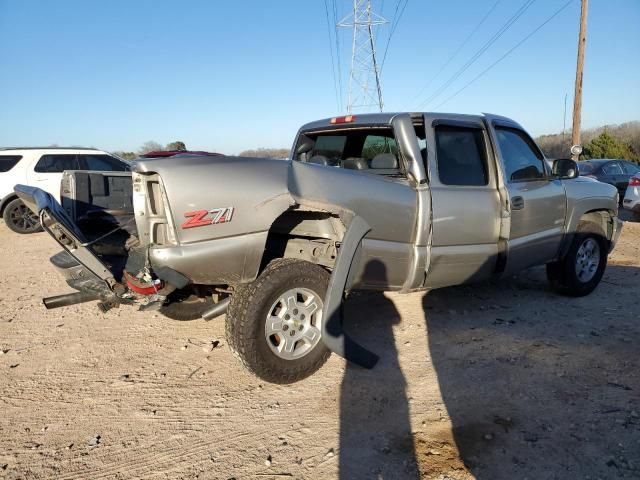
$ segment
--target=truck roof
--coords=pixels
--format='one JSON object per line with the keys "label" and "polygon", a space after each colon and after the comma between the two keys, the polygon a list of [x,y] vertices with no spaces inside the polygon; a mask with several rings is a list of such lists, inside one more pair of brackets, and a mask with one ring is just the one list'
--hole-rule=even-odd
{"label": "truck roof", "polygon": [[[453,120],[468,121],[470,120],[481,121],[485,119],[494,120],[501,120],[507,123],[518,125],[514,120],[503,116],[488,113],[474,114],[446,113],[440,112],[385,112],[381,113],[367,113],[333,117],[310,122],[302,126],[300,130],[314,130],[320,128],[363,125],[390,125],[394,117],[400,114],[407,113],[417,120],[423,116],[430,117],[441,117]],[[336,118],[341,120],[336,125]]]}

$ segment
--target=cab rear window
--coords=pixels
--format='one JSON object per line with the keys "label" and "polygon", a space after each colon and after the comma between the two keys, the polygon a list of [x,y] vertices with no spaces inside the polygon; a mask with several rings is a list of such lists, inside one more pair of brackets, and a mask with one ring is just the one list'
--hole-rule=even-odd
{"label": "cab rear window", "polygon": [[0,155],[0,172],[7,172],[11,170],[23,157],[19,155]]}

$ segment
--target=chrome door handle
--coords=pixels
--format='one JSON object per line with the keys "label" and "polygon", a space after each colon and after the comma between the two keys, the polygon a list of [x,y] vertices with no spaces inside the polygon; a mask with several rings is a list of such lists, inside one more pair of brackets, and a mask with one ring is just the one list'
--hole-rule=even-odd
{"label": "chrome door handle", "polygon": [[522,196],[514,196],[516,197],[512,197],[511,202],[512,206],[512,210],[520,210],[524,209],[525,203],[525,202]]}

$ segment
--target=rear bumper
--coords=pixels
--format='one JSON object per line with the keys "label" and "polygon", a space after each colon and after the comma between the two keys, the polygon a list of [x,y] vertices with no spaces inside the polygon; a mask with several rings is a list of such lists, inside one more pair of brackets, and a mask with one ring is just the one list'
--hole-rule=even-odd
{"label": "rear bumper", "polygon": [[105,301],[115,301],[117,298],[104,281],[100,279],[68,252],[63,250],[49,259],[63,277],[68,285],[78,291],[95,296],[98,299]]}
{"label": "rear bumper", "polygon": [[630,199],[625,199],[623,202],[623,208],[638,213],[640,213],[640,201],[634,201]]}

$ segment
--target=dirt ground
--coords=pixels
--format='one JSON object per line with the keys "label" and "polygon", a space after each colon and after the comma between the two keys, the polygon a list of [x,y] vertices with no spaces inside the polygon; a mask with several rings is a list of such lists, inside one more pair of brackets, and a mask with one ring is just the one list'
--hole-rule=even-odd
{"label": "dirt ground", "polygon": [[348,327],[358,340],[382,356],[379,365],[371,372],[349,365],[334,355],[314,377],[290,386],[267,385],[243,371],[232,357],[224,339],[223,320],[180,322],[122,307],[102,315],[92,303],[46,312],[39,299],[67,291],[47,258],[59,249],[45,233],[19,237],[0,224],[0,478],[116,479],[135,478],[187,479],[275,478],[344,479],[559,479],[640,478],[640,223],[627,223],[602,283],[593,295],[578,299],[565,299],[548,290],[543,269],[533,269],[507,281],[406,295],[359,295],[347,302]]}

